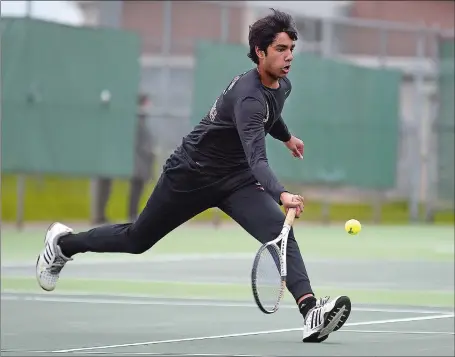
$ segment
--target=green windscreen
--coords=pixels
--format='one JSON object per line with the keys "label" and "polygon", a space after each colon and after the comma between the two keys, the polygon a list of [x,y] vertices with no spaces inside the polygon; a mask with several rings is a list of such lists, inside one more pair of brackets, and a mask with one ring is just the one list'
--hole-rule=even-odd
{"label": "green windscreen", "polygon": [[[139,64],[140,42],[136,35],[128,32],[106,29],[79,28],[29,19],[1,18],[2,40],[1,46],[2,58],[2,171],[9,173],[46,173],[67,175],[125,177],[130,176],[133,169],[133,154],[136,117],[136,102],[140,70]],[[111,92],[110,104],[101,103],[100,97],[103,90]]]}
{"label": "green windscreen", "polygon": [[[379,189],[394,187],[396,182],[399,133],[399,93],[401,74],[397,71],[367,68],[308,55],[297,54],[294,59],[290,76],[293,88],[283,111],[283,118],[293,134],[301,138],[305,144],[305,158],[302,162],[292,158],[283,144],[269,137],[267,141],[267,154],[271,165],[281,180],[296,183],[311,183],[332,182],[359,187]],[[253,67],[246,55],[248,49],[243,46],[208,43],[199,43],[196,55],[194,102],[192,120],[195,125],[208,111],[216,98],[234,76]]]}

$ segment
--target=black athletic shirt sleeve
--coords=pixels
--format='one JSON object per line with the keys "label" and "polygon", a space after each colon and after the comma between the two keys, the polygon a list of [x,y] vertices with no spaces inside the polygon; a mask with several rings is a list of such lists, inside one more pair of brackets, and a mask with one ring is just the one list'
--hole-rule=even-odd
{"label": "black athletic shirt sleeve", "polygon": [[291,136],[291,135],[288,129],[281,116],[281,114],[278,120],[277,120],[271,128],[269,132],[270,135],[274,138],[283,142],[286,142],[290,140]]}
{"label": "black athletic shirt sleeve", "polygon": [[266,153],[265,133],[263,120],[265,117],[265,110],[264,106],[258,99],[251,97],[246,97],[238,100],[235,105],[234,110],[234,118],[239,136],[248,162],[254,176],[274,199],[278,203],[280,203],[280,197],[281,193],[287,190],[281,185],[268,164]]}

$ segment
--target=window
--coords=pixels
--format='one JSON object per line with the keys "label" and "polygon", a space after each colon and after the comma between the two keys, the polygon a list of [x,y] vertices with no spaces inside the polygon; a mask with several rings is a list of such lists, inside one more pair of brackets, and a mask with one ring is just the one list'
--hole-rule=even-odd
{"label": "window", "polygon": [[164,92],[160,89],[162,88],[161,83],[161,68],[151,67],[143,67],[141,74],[141,82],[140,89],[150,95],[152,99],[153,103],[152,109],[152,113],[161,113],[164,109],[163,105],[165,97],[164,96]]}
{"label": "window", "polygon": [[188,115],[190,115],[192,103],[193,81],[193,77],[194,73],[193,69],[181,68],[171,68],[169,75],[169,94],[172,98],[170,103],[172,104],[172,108]]}
{"label": "window", "polygon": [[153,113],[159,114],[169,114],[173,116],[182,116],[189,117],[191,113],[193,85],[193,69],[189,68],[170,68],[168,72],[164,67],[143,67],[141,81],[141,89],[151,95],[153,99]]}

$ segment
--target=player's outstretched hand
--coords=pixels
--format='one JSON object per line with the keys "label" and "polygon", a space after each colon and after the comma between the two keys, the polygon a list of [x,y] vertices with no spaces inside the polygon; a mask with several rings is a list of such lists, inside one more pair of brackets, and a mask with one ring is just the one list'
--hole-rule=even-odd
{"label": "player's outstretched hand", "polygon": [[285,209],[285,210],[287,214],[288,209],[291,208],[296,208],[296,216],[294,217],[298,218],[303,211],[304,207],[304,199],[303,197],[299,195],[295,195],[287,192],[283,192],[280,196],[280,198],[281,202]]}

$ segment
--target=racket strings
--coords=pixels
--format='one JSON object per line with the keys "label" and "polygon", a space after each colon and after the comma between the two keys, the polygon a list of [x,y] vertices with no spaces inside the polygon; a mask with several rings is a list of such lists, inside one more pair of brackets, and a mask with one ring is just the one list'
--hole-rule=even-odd
{"label": "racket strings", "polygon": [[256,289],[258,297],[263,308],[269,311],[273,311],[275,308],[281,297],[282,291],[282,281],[280,272],[281,262],[279,248],[275,245],[270,245],[264,248],[260,254],[256,270]]}

